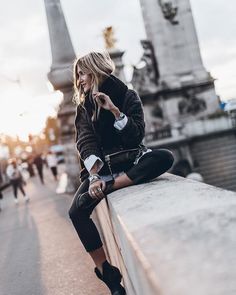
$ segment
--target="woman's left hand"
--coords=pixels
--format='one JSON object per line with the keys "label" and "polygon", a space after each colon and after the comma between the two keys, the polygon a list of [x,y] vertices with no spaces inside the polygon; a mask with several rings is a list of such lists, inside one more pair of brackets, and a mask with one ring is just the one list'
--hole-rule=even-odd
{"label": "woman's left hand", "polygon": [[88,191],[91,197],[97,199],[101,199],[105,197],[104,193],[102,192],[104,191],[106,186],[105,181],[101,180],[96,180],[98,181],[95,181],[89,185],[89,189]]}
{"label": "woman's left hand", "polygon": [[116,107],[111,100],[109,96],[104,93],[100,92],[96,92],[93,94],[93,98],[95,99],[99,106],[107,110],[111,111],[116,108]]}

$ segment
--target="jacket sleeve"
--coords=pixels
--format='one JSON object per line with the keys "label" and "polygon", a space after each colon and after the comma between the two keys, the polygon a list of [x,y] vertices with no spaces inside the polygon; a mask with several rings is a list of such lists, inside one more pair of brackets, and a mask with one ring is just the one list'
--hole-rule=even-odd
{"label": "jacket sleeve", "polygon": [[92,122],[87,113],[87,112],[84,107],[78,105],[77,110],[75,122],[76,134],[76,146],[79,153],[80,157],[83,161],[91,155],[94,155],[98,157],[101,157],[101,151],[99,147],[99,143],[93,127]]}
{"label": "jacket sleeve", "polygon": [[129,148],[131,147],[135,147],[141,143],[144,137],[145,133],[145,126],[143,108],[142,103],[140,98],[136,92],[132,90],[128,90],[126,94],[123,110],[124,114],[127,116],[128,120],[125,126],[122,130],[117,130],[122,139],[122,141],[125,147]]}

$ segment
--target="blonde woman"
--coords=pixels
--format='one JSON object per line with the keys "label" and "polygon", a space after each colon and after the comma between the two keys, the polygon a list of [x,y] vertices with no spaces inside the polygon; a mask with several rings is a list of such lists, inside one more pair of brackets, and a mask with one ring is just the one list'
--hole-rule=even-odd
{"label": "blonde woman", "polygon": [[92,52],[77,59],[74,66],[74,75],[75,95],[74,99],[77,104],[77,112],[75,121],[76,133],[76,144],[79,154],[81,166],[81,185],[75,195],[69,214],[73,224],[83,245],[92,258],[96,266],[95,273],[108,287],[113,295],[126,294],[124,288],[121,284],[121,274],[118,268],[112,265],[107,261],[101,240],[97,229],[90,216],[93,210],[102,199],[111,192],[121,188],[153,179],[167,171],[173,165],[173,156],[171,152],[164,149],[150,150],[142,145],[145,127],[142,103],[136,92],[128,89],[125,84],[112,74],[114,70],[114,65],[108,53]]}

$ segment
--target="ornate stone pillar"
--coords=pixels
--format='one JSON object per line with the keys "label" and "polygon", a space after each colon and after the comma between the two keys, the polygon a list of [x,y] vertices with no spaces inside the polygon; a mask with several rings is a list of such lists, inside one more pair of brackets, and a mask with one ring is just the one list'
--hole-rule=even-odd
{"label": "ornate stone pillar", "polygon": [[188,82],[196,83],[202,81],[209,80],[210,77],[203,66],[196,32],[189,0],[140,0],[144,21],[146,31],[148,39],[152,42],[156,58],[158,61],[161,82],[167,87],[172,88],[181,87],[182,83],[189,81]]}
{"label": "ornate stone pillar", "polygon": [[[144,84],[136,83],[140,90],[148,98],[147,88],[151,89],[152,95],[148,99],[156,102],[162,111],[162,116],[163,120],[171,125],[192,121],[201,117],[206,117],[219,109],[218,99],[214,87],[214,80],[203,66],[195,27],[191,9],[190,0],[140,0],[143,17],[148,40],[146,42],[150,42],[150,48],[153,48],[153,59],[149,58],[145,60],[146,65],[141,72],[135,68],[133,81],[140,81]],[[152,56],[148,52],[148,47],[145,48],[143,57]],[[155,89],[155,75],[155,60],[158,74],[156,77],[156,92]],[[148,71],[153,79],[149,79],[149,75],[145,75]],[[157,113],[154,109],[152,113]]]}
{"label": "ornate stone pillar", "polygon": [[124,65],[122,59],[124,53],[125,52],[118,49],[112,49],[108,50],[111,57],[111,58],[115,64],[115,71],[114,75],[124,82],[125,84],[126,82],[126,80],[124,72]]}
{"label": "ornate stone pillar", "polygon": [[60,2],[60,0],[44,0],[45,4],[48,25],[52,56],[52,63],[50,71],[48,74],[48,78],[55,90],[60,90],[63,94],[63,99],[58,112],[58,117],[60,124],[60,135],[61,143],[64,147],[65,153],[65,161],[67,177],[68,181],[67,185],[66,192],[71,193],[75,191],[78,185],[79,179],[79,169],[77,153],[76,152],[74,139],[75,135],[74,127],[75,107],[72,102],[73,92],[73,77],[72,75],[73,71],[72,66],[76,56],[73,47],[67,27]]}

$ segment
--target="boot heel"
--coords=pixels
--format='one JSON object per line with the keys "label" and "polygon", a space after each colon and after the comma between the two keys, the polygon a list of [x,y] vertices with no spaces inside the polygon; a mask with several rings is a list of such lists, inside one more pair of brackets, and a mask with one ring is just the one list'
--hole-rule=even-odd
{"label": "boot heel", "polygon": [[109,264],[107,261],[105,261],[102,266],[103,272],[101,273],[98,268],[95,268],[95,272],[98,278],[104,282],[110,290],[112,295],[126,295],[126,293],[124,287],[120,284],[121,282],[122,276],[118,268]]}

